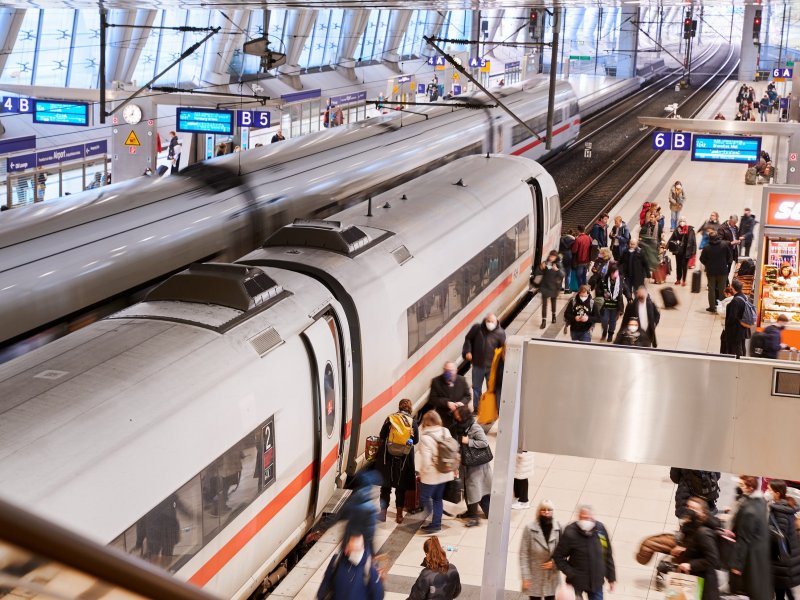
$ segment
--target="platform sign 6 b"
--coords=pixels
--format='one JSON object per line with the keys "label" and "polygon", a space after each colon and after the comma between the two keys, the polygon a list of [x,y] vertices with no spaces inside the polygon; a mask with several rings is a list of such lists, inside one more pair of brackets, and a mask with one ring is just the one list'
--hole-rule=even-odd
{"label": "platform sign 6 b", "polygon": [[691,147],[691,141],[692,137],[690,133],[680,132],[653,132],[652,149],[657,150],[668,150],[689,151]]}

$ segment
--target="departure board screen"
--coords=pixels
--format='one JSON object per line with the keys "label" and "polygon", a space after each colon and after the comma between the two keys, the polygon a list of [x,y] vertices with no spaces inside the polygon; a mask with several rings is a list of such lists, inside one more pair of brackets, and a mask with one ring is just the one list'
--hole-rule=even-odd
{"label": "departure board screen", "polygon": [[728,163],[753,164],[758,161],[760,154],[762,137],[725,136],[694,134],[692,142],[692,151],[691,160],[698,161]]}
{"label": "departure board screen", "polygon": [[50,101],[33,99],[33,122],[37,123],[76,126],[89,126],[89,114],[88,103],[57,101]]}
{"label": "departure board screen", "polygon": [[176,114],[177,130],[183,132],[194,133],[225,134],[229,135],[233,133],[234,113],[230,110],[204,109],[179,107]]}

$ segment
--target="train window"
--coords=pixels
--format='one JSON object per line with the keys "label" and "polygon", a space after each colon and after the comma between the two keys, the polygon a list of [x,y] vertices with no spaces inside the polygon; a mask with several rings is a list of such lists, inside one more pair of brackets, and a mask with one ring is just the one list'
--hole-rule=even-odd
{"label": "train window", "polygon": [[575,116],[579,114],[579,105],[577,101],[571,101],[569,107],[569,113],[570,117]]}
{"label": "train window", "polygon": [[325,368],[324,377],[325,413],[325,417],[327,437],[330,438],[332,434],[335,422],[336,416],[335,382],[333,368],[329,361]]}
{"label": "train window", "polygon": [[560,221],[560,215],[561,209],[559,196],[555,195],[548,198],[549,206],[549,212],[550,216],[549,223],[549,227],[551,230],[557,227]]}
{"label": "train window", "polygon": [[527,218],[516,225],[516,258],[522,256],[530,247],[530,241],[529,224]]}

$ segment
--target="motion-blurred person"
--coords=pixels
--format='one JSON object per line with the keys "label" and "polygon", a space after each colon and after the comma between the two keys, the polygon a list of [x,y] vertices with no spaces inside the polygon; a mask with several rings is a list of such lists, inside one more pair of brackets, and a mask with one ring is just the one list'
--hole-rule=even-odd
{"label": "motion-blurred person", "polygon": [[279,128],[276,133],[275,133],[271,139],[271,143],[275,143],[286,140],[282,131],[282,128]]}
{"label": "motion-blurred person", "polygon": [[736,540],[730,566],[730,592],[746,595],[750,600],[771,600],[772,596],[770,552],[767,505],[758,487],[758,478],[750,476],[742,475],[739,484],[742,494],[738,501],[732,527]]}
{"label": "motion-blurred person", "polygon": [[640,286],[636,291],[635,298],[626,306],[622,321],[628,323],[632,317],[637,317],[640,328],[646,332],[648,340],[655,349],[657,347],[656,328],[660,320],[660,312],[653,302],[647,290],[644,286]]}
{"label": "motion-blurred person", "polygon": [[539,504],[536,520],[528,523],[523,529],[520,551],[520,573],[522,581],[522,591],[528,594],[531,599],[554,600],[556,589],[560,582],[559,572],[552,557],[561,538],[562,529],[560,524],[554,520],[554,504],[548,500],[544,500]]}
{"label": "motion-blurred person", "polygon": [[675,516],[682,519],[690,515],[690,510],[688,506],[689,500],[694,497],[701,498],[706,502],[708,508],[712,514],[716,512],[716,502],[719,497],[720,488],[718,484],[720,473],[716,472],[677,468],[672,467],[670,471],[670,480],[677,485],[675,496]]}
{"label": "motion-blurred person", "polygon": [[590,237],[597,242],[598,247],[602,249],[608,247],[608,228],[609,216],[607,213],[603,213],[594,224],[590,232]]}
{"label": "motion-blurred person", "polygon": [[473,412],[478,413],[480,399],[483,389],[483,384],[488,381],[495,350],[505,345],[506,335],[499,323],[496,315],[489,313],[480,324],[474,324],[466,335],[462,350],[462,356],[466,361],[471,363],[472,376]]}
{"label": "motion-blurred person", "polygon": [[530,508],[529,495],[529,478],[533,474],[534,466],[534,452],[524,451],[516,453],[515,466],[515,470],[513,484],[513,493],[516,500],[512,504],[512,509],[517,510],[524,510]]}
{"label": "motion-blurred person", "polygon": [[379,451],[375,461],[375,467],[383,478],[380,494],[380,510],[377,519],[385,523],[392,488],[395,488],[396,522],[399,524],[403,522],[404,503],[406,490],[414,490],[416,485],[414,457],[414,446],[419,440],[418,424],[412,415],[413,406],[410,399],[402,399],[399,403],[398,411],[386,418],[378,437],[383,441],[383,448]]}
{"label": "motion-blurred person", "polygon": [[617,335],[614,341],[614,345],[623,345],[639,347],[651,347],[651,343],[645,331],[640,328],[638,317],[633,316],[623,320],[624,324]]}
{"label": "motion-blurred person", "polygon": [[219,157],[223,156],[227,154],[227,144],[224,142],[220,142],[217,146],[215,154],[215,157]]}
{"label": "motion-blurred person", "polygon": [[384,590],[380,575],[365,544],[363,536],[353,535],[346,536],[342,552],[335,554],[330,561],[317,594],[317,600],[326,600],[344,598],[350,600],[381,600],[384,596]]}
{"label": "motion-blurred person", "polygon": [[564,530],[552,557],[559,570],[565,574],[566,582],[574,587],[576,597],[586,592],[589,600],[602,600],[604,579],[610,583],[610,591],[614,591],[616,578],[614,561],[610,538],[604,525],[594,518],[592,508],[583,505],[579,510],[578,521],[569,524]]}
{"label": "motion-blurred person", "polygon": [[567,233],[563,234],[559,243],[559,253],[561,257],[561,263],[564,270],[564,281],[563,285],[564,289],[564,293],[570,293],[570,277],[573,269],[572,268],[573,257],[572,252],[572,246],[575,240],[575,230],[569,229]]}
{"label": "motion-blurred person", "polygon": [[444,457],[440,456],[440,449],[448,438],[452,440],[450,432],[442,426],[441,419],[437,411],[428,411],[422,418],[420,433],[420,442],[416,445],[415,465],[419,474],[420,484],[420,499],[425,511],[424,521],[431,514],[431,522],[419,529],[424,533],[434,533],[441,530],[441,522],[443,511],[443,495],[446,484],[454,479],[454,472],[442,472],[439,468]]}
{"label": "motion-blurred person", "polygon": [[378,492],[378,488],[382,483],[381,475],[373,470],[364,470],[354,477],[352,485],[352,492],[345,502],[337,518],[345,521],[345,539],[351,536],[362,536],[367,550],[372,554],[374,550],[374,539],[378,511],[375,500]]}
{"label": "motion-blurred person", "polygon": [[763,358],[777,359],[779,351],[786,348],[786,344],[782,343],[781,337],[786,325],[790,319],[784,314],[780,314],[777,318],[776,323],[768,326],[763,330],[764,338],[764,351]]}
{"label": "motion-blurred person", "polygon": [[680,215],[686,200],[685,191],[680,181],[675,181],[671,187],[668,194],[668,199],[671,217],[671,229],[675,230],[679,221]]}
{"label": "motion-blurred person", "polygon": [[754,216],[749,208],[745,208],[744,213],[739,220],[739,238],[741,242],[742,256],[749,256],[754,234],[754,229],[757,222],[755,215]]}
{"label": "motion-blurred person", "polygon": [[622,253],[627,249],[631,236],[629,228],[620,215],[614,216],[614,224],[610,233],[610,241],[612,253],[614,260],[618,262],[621,260]]}
{"label": "motion-blurred person", "polygon": [[769,510],[769,523],[771,528],[779,532],[782,537],[773,536],[771,547],[772,581],[776,600],[794,599],[792,589],[800,584],[800,542],[796,528],[796,518],[797,506],[793,498],[787,496],[787,489],[786,482],[782,480],[770,480],[765,496]]}
{"label": "motion-blurred person", "polygon": [[542,298],[542,316],[541,329],[545,328],[547,324],[547,307],[549,302],[551,308],[552,322],[556,323],[556,301],[561,290],[564,277],[564,272],[559,259],[557,250],[552,250],[545,261],[539,266],[538,275],[540,278],[538,282],[538,287],[539,293]]}
{"label": "motion-blurred person", "polygon": [[626,293],[624,282],[619,273],[618,268],[616,263],[612,263],[604,276],[600,278],[597,290],[597,297],[603,299],[603,303],[600,311],[602,330],[601,341],[611,342],[615,333],[618,318],[622,316],[624,309],[624,300]]}
{"label": "motion-blurred person", "polygon": [[587,273],[589,265],[591,261],[591,245],[592,239],[586,233],[583,225],[577,226],[578,234],[573,243],[571,248],[573,269],[575,270],[577,283],[579,286],[587,283]]}
{"label": "motion-blurred person", "polygon": [[425,556],[423,563],[423,568],[412,588],[408,600],[451,600],[459,596],[461,592],[460,576],[456,567],[449,562],[437,536],[432,536],[425,541],[423,545]]}
{"label": "motion-blurred person", "polygon": [[729,243],[722,240],[716,230],[711,229],[708,233],[708,242],[701,252],[699,261],[704,265],[706,271],[708,290],[708,307],[706,311],[712,313],[716,312],[717,303],[723,299],[730,262],[731,252]]}
{"label": "motion-blurred person", "polygon": [[659,233],[658,216],[653,210],[648,212],[644,226],[640,229],[639,236],[639,245],[643,254],[649,270],[652,274],[658,267],[660,263],[659,256],[660,237]]}
{"label": "motion-blurred person", "polygon": [[737,262],[738,258],[738,248],[741,243],[738,226],[738,215],[732,214],[725,223],[720,226],[719,231],[720,237],[730,245],[730,250],[728,262],[728,267],[726,277],[729,275],[731,266]]}
{"label": "motion-blurred person", "polygon": [[95,171],[93,180],[86,189],[99,189],[102,185],[102,173]]}
{"label": "motion-blurred person", "polygon": [[[489,450],[489,442],[483,429],[476,421],[468,407],[460,406],[454,412],[456,422],[454,435],[462,447],[462,470],[465,487],[465,498],[468,510],[458,516],[466,521],[465,526],[470,527],[479,525],[479,516],[477,510],[479,506],[487,518],[489,514],[492,475],[491,460],[491,454]],[[469,465],[466,454],[472,450],[480,450],[490,459],[480,465]]]}
{"label": "motion-blurred person", "polygon": [[468,404],[471,394],[469,385],[464,377],[458,374],[455,362],[446,362],[443,368],[443,373],[432,380],[429,398],[429,404],[438,414],[444,426],[451,429],[454,424],[453,412],[458,406]]}
{"label": "motion-blurred person", "polygon": [[724,335],[722,341],[720,352],[724,354],[733,354],[738,358],[746,353],[745,345],[751,329],[743,324],[743,321],[748,301],[742,292],[743,284],[738,279],[734,279],[731,284],[735,294],[727,306],[725,316]]}
{"label": "motion-blurred person", "polygon": [[719,220],[719,216],[717,212],[711,212],[709,218],[701,224],[701,225],[697,230],[701,235],[701,240],[698,247],[702,251],[708,242],[709,234],[712,231],[717,231],[720,224]]}
{"label": "motion-blurred person", "polygon": [[565,312],[565,318],[566,322],[570,328],[570,334],[573,341],[591,342],[591,334],[594,324],[600,321],[600,314],[598,305],[591,296],[588,285],[581,285],[577,294],[571,298],[567,305]]}
{"label": "motion-blurred person", "polygon": [[673,554],[679,562],[678,571],[700,577],[704,580],[702,600],[718,600],[720,595],[716,571],[720,565],[720,559],[717,547],[717,534],[714,530],[716,523],[712,523],[713,518],[709,513],[707,505],[702,498],[694,497],[688,499],[685,520],[681,527],[682,540],[679,547],[673,549]]}
{"label": "motion-blurred person", "polygon": [[623,276],[629,297],[640,287],[644,285],[646,278],[650,276],[650,269],[637,240],[630,240],[627,247],[623,252],[620,263],[620,270]]}
{"label": "motion-blurred person", "polygon": [[43,201],[45,197],[46,185],[48,174],[44,171],[42,166],[38,166],[35,176],[35,191],[34,202],[39,202]]}
{"label": "motion-blurred person", "polygon": [[690,226],[688,226],[686,219],[682,216],[678,221],[678,226],[673,231],[668,243],[669,250],[675,255],[676,265],[676,285],[686,286],[685,282],[688,271],[689,260],[696,254],[697,248],[695,230]]}

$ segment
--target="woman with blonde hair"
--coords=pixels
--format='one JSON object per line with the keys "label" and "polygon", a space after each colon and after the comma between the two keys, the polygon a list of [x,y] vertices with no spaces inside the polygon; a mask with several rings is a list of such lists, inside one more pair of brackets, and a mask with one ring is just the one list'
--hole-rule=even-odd
{"label": "woman with blonde hair", "polygon": [[449,562],[437,536],[433,536],[425,541],[423,548],[425,552],[425,558],[423,562],[423,569],[412,588],[408,600],[422,600],[426,599],[451,600],[459,596],[461,589],[460,577],[456,567]]}
{"label": "woman with blonde hair", "polygon": [[437,411],[431,409],[423,416],[420,429],[420,440],[415,449],[415,468],[419,474],[420,486],[420,500],[425,511],[425,518],[432,513],[431,523],[419,529],[424,533],[434,533],[440,531],[443,511],[443,496],[445,487],[448,482],[454,479],[454,472],[442,472],[436,467],[439,459],[439,442],[446,442],[448,438],[452,441],[452,435],[442,424],[442,420]]}
{"label": "woman with blonde hair", "polygon": [[520,553],[520,569],[522,581],[522,591],[528,594],[531,599],[554,600],[555,594],[560,581],[560,576],[552,557],[561,537],[562,528],[558,522],[553,519],[554,504],[548,500],[544,500],[539,504],[536,520],[529,523],[523,530]]}

